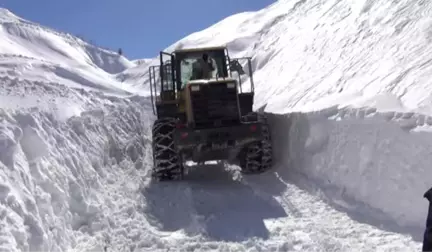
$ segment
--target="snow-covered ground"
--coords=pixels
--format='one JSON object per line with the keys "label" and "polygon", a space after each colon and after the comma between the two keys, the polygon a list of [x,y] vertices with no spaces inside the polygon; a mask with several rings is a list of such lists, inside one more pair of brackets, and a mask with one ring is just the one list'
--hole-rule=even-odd
{"label": "snow-covered ground", "polygon": [[256,107],[268,113],[272,128],[276,162],[274,170],[259,176],[241,176],[236,167],[215,164],[191,169],[185,182],[153,184],[148,175],[151,167],[150,128],[154,118],[147,95],[148,83],[147,69],[158,59],[129,60],[110,51],[98,48],[70,35],[25,20],[4,9],[0,11],[0,251],[133,251],[420,251],[427,206],[423,193],[431,186],[432,122],[430,75],[430,13],[432,4],[427,1],[305,1],[281,0],[258,12],[239,13],[177,42],[165,50],[181,47],[227,44],[233,56],[253,56],[256,86]]}

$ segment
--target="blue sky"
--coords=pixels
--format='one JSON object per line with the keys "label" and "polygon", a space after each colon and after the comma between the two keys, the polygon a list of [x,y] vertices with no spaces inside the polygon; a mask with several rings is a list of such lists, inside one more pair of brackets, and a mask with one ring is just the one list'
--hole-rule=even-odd
{"label": "blue sky", "polygon": [[6,8],[21,17],[59,30],[82,36],[98,45],[114,49],[122,48],[125,56],[131,59],[152,57],[171,44],[191,33],[205,28],[230,15],[240,12],[258,10],[267,6],[276,0],[121,0],[72,0],[68,1],[62,0],[0,0],[0,7]]}

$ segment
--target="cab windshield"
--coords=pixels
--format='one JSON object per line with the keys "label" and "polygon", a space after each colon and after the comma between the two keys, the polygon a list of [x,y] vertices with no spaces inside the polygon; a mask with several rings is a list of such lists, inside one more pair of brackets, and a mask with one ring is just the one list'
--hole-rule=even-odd
{"label": "cab windshield", "polygon": [[[189,81],[199,79],[208,79],[215,78],[223,76],[223,58],[217,57],[213,57],[214,53],[206,53],[208,56],[207,64],[210,64],[213,69],[213,70],[209,72],[208,76],[201,78],[196,73],[197,69],[200,69],[205,62],[203,59],[203,52],[198,53],[191,53],[184,56],[180,61],[180,74],[181,88],[183,88]],[[204,66],[207,67],[211,68],[209,66]]]}
{"label": "cab windshield", "polygon": [[[196,79],[201,79],[195,77],[193,72],[196,68],[193,64],[198,65],[200,60],[200,57],[189,57],[191,58],[186,58],[181,61],[180,68],[181,79],[182,85],[185,85],[188,81]],[[210,72],[210,78],[217,78],[218,68],[217,62],[213,59],[209,57],[208,63],[211,63],[214,68],[214,70]]]}

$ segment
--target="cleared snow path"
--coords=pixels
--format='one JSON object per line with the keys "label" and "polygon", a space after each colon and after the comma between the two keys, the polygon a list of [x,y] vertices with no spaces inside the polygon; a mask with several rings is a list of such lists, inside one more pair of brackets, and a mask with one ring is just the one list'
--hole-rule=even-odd
{"label": "cleared snow path", "polygon": [[[182,251],[377,251],[418,251],[419,245],[412,241],[410,237],[381,230],[373,226],[358,223],[347,215],[332,208],[318,197],[300,189],[289,181],[272,173],[257,177],[235,180],[231,174],[216,166],[210,166],[205,169],[196,170],[190,174],[187,181],[177,184],[157,184],[151,185],[143,191],[145,202],[145,213],[152,221],[154,227],[161,231],[170,232],[177,231],[180,235],[176,238],[171,237],[163,239],[164,243],[152,244],[147,251],[168,251],[163,249]],[[182,238],[185,234],[189,238]]]}

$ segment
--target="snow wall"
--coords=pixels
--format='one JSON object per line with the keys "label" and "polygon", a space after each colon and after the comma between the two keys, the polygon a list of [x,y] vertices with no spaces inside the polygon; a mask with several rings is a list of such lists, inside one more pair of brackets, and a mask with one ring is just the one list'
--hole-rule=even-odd
{"label": "snow wall", "polygon": [[[138,191],[133,185],[139,185],[148,165],[144,160],[151,160],[149,124],[154,118],[150,115],[151,107],[146,102],[109,98],[106,102],[112,104],[100,105],[100,109],[85,112],[64,122],[57,119],[52,114],[35,109],[12,111],[0,110],[0,251],[64,251],[74,246],[77,251],[87,251],[81,245],[96,251],[104,251],[103,244],[114,242],[106,239],[129,239],[124,237],[136,235],[130,230],[126,231],[121,224],[128,215],[133,215],[136,210]],[[104,237],[105,229],[117,234],[114,238]],[[130,228],[142,229],[142,223],[135,219],[137,225],[130,225]],[[129,251],[129,248],[120,248],[121,251]]]}
{"label": "snow wall", "polygon": [[431,187],[432,166],[432,132],[427,132],[432,124],[432,117],[408,112],[378,112],[372,108],[345,108],[339,109],[335,106],[324,110],[310,113],[268,114],[271,123],[277,169],[279,176],[293,182],[302,188],[319,194],[334,206],[346,212],[354,219],[393,231],[411,234],[417,240],[421,241],[427,213],[428,202],[423,197],[424,192]]}

